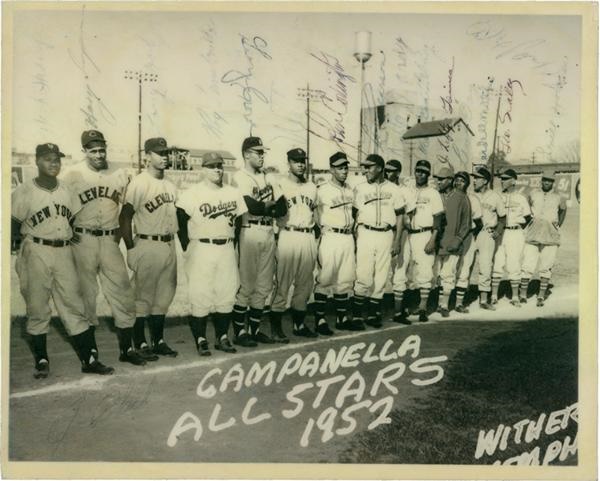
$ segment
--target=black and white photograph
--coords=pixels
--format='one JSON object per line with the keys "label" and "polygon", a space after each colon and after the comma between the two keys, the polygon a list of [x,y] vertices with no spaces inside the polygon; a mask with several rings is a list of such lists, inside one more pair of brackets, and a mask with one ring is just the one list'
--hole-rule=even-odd
{"label": "black and white photograph", "polygon": [[454,478],[511,479],[525,466],[528,479],[592,479],[596,476],[597,136],[597,3],[582,3],[357,3],[4,2],[3,7],[3,300],[3,462],[7,477],[200,477]]}

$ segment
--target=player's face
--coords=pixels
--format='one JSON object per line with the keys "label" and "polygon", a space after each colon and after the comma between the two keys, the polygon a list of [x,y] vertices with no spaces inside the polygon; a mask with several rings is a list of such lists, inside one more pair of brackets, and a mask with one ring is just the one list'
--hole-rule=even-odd
{"label": "player's face", "polygon": [[378,165],[376,164],[372,164],[370,165],[364,165],[362,166],[363,170],[363,172],[368,182],[371,183],[377,180],[380,176],[382,172],[382,168]]}
{"label": "player's face", "polygon": [[399,171],[395,170],[390,170],[386,169],[385,168],[384,173],[386,180],[391,181],[389,182],[397,183],[399,178]]}
{"label": "player's face", "polygon": [[158,170],[165,170],[167,167],[169,162],[168,155],[168,151],[159,153],[155,152],[150,152],[150,165],[154,168]]}
{"label": "player's face", "polygon": [[429,176],[429,174],[425,171],[418,169],[420,170],[415,170],[415,180],[417,185],[419,186],[423,186],[427,184]]}
{"label": "player's face", "polygon": [[249,162],[250,166],[256,170],[258,170],[262,168],[264,164],[264,157],[265,153],[264,150],[248,149],[245,153],[245,159]]}
{"label": "player's face", "polygon": [[346,164],[336,167],[332,167],[331,170],[333,176],[338,182],[343,183],[345,182],[348,176],[349,171],[348,164]]}
{"label": "player's face", "polygon": [[467,185],[465,181],[462,177],[456,177],[454,180],[454,188],[463,192],[466,192],[467,186]]}
{"label": "player's face", "polygon": [[61,158],[57,154],[53,153],[49,153],[36,159],[36,164],[38,168],[39,174],[50,177],[55,177],[59,174],[61,166]]}
{"label": "player's face", "polygon": [[223,166],[222,162],[217,164],[214,164],[203,168],[206,176],[208,180],[215,184],[220,185],[222,184],[224,169],[223,171]]}
{"label": "player's face", "polygon": [[87,161],[90,166],[95,170],[99,170],[107,168],[107,156],[106,147],[104,143],[100,142],[91,142],[83,149]]}
{"label": "player's face", "polygon": [[542,179],[541,183],[542,187],[542,190],[545,192],[549,192],[552,190],[554,183],[555,182],[549,179]]}
{"label": "player's face", "polygon": [[451,186],[453,181],[453,178],[449,177],[451,178],[438,178],[436,179],[438,184],[438,191],[442,192],[446,192]]}
{"label": "player's face", "polygon": [[476,192],[480,192],[487,184],[487,180],[483,177],[475,176],[474,179],[474,189]]}
{"label": "player's face", "polygon": [[516,184],[515,180],[511,178],[507,178],[507,179],[502,178],[501,181],[502,190],[505,191],[509,189]]}
{"label": "player's face", "polygon": [[289,160],[288,163],[290,172],[297,177],[304,177],[305,171],[306,171],[306,167],[305,160]]}

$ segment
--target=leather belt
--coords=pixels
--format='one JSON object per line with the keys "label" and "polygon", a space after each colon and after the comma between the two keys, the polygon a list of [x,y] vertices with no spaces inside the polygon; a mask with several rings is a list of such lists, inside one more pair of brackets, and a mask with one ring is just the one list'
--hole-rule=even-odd
{"label": "leather belt", "polygon": [[142,239],[150,240],[155,241],[170,242],[174,239],[174,235],[173,234],[161,235],[154,235],[138,234],[138,237]]}
{"label": "leather belt", "polygon": [[332,227],[327,230],[336,233],[349,235],[352,234],[352,229],[345,229]]}
{"label": "leather belt", "polygon": [[433,227],[429,226],[431,227],[425,227],[418,229],[410,229],[409,227],[408,232],[410,234],[414,234],[432,231],[433,229]]}
{"label": "leather belt", "polygon": [[287,226],[283,227],[284,230],[300,232],[309,233],[313,232],[313,229],[311,228],[303,228],[291,226]]}
{"label": "leather belt", "polygon": [[504,228],[507,230],[520,230],[523,228],[519,225],[517,226],[508,226]]}
{"label": "leather belt", "polygon": [[378,232],[385,232],[395,229],[391,226],[381,227],[375,227],[364,224],[360,224],[360,226],[361,226],[369,230],[370,230]]}
{"label": "leather belt", "polygon": [[197,240],[202,243],[206,243],[218,245],[224,245],[228,243],[233,242],[233,238],[221,239],[217,239],[201,238]]}
{"label": "leather belt", "polygon": [[33,242],[39,244],[46,246],[57,247],[64,247],[70,245],[70,240],[52,240],[44,239],[36,237],[32,237]]}
{"label": "leather belt", "polygon": [[90,229],[78,227],[74,227],[74,231],[78,233],[82,233],[89,234],[95,236],[107,236],[116,234],[119,230],[117,228],[108,230],[96,229]]}
{"label": "leather belt", "polygon": [[273,223],[268,221],[254,220],[248,220],[248,225],[242,225],[242,228],[249,228],[253,225],[257,225],[264,226],[272,227],[273,225]]}

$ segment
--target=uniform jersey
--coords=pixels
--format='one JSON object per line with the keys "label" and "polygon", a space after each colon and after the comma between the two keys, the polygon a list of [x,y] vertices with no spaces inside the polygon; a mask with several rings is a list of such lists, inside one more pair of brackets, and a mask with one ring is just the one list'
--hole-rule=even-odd
{"label": "uniform jersey", "polygon": [[434,216],[444,212],[443,202],[440,194],[437,190],[430,186],[426,186],[419,188],[415,188],[414,191],[416,197],[415,201],[416,205],[415,212],[410,221],[410,225],[411,229],[418,229],[432,227],[434,222],[433,221]]}
{"label": "uniform jersey", "polygon": [[[263,172],[252,173],[244,169],[236,172],[233,177],[232,186],[237,188],[243,196],[248,196],[260,202],[265,202],[274,200],[273,187],[271,183],[271,179]],[[249,220],[260,221],[272,223],[272,218],[265,216],[256,216],[246,212],[243,217],[243,224],[247,225]]]}
{"label": "uniform jersey", "polygon": [[516,226],[525,222],[525,216],[531,215],[531,212],[529,204],[524,196],[518,192],[514,192],[506,193],[502,192],[502,197],[504,202],[506,213],[506,226]]}
{"label": "uniform jersey", "polygon": [[191,187],[183,192],[176,202],[176,206],[183,209],[190,217],[188,224],[188,235],[190,239],[198,239],[203,238],[220,239],[233,238],[234,232],[235,218],[247,212],[246,204],[240,191],[233,187],[226,185],[220,187],[205,179],[204,181]]}
{"label": "uniform jersey", "polygon": [[314,225],[314,217],[313,213],[316,206],[317,186],[310,181],[301,183],[292,180],[287,176],[279,179],[274,185],[274,194],[277,199],[283,194],[287,202],[287,212],[285,216],[277,219],[278,227],[282,227],[290,226],[300,228],[312,228]]}
{"label": "uniform jersey", "polygon": [[173,234],[177,232],[177,223],[175,202],[177,197],[177,190],[174,184],[165,179],[158,179],[146,172],[142,172],[131,180],[125,196],[125,203],[131,204],[135,211],[133,219],[137,234],[154,235],[160,235]]}
{"label": "uniform jersey", "polygon": [[330,181],[320,185],[317,189],[317,204],[319,224],[323,227],[332,227],[340,229],[350,229],[353,224],[352,208],[353,202],[353,190],[346,184],[340,186]]}
{"label": "uniform jersey", "polygon": [[529,202],[534,219],[544,219],[552,223],[558,223],[558,210],[566,210],[566,203],[563,197],[554,192],[544,192],[541,190],[536,190],[531,193],[529,197]]}
{"label": "uniform jersey", "polygon": [[60,181],[54,189],[48,190],[38,185],[36,181],[32,179],[18,186],[11,195],[11,216],[21,223],[21,235],[29,235],[49,240],[68,240],[72,238],[71,220],[81,207],[77,197]]}
{"label": "uniform jersey", "polygon": [[482,210],[481,203],[478,196],[472,193],[467,194],[471,207],[472,226],[470,227],[475,228],[476,226],[474,221],[482,218]]}
{"label": "uniform jersey", "polygon": [[122,169],[108,168],[104,170],[96,171],[92,170],[85,160],[66,170],[62,177],[63,181],[78,197],[82,207],[75,220],[75,226],[90,229],[113,229],[119,226],[119,215],[125,189],[129,180],[126,172]]}
{"label": "uniform jersey", "polygon": [[484,192],[475,194],[480,201],[482,212],[482,220],[484,228],[492,228],[496,226],[498,222],[498,217],[502,217],[506,216],[506,211],[504,202],[501,196],[495,191],[489,189]]}
{"label": "uniform jersey", "polygon": [[401,188],[385,179],[382,183],[370,183],[365,181],[355,187],[354,196],[354,206],[358,211],[357,222],[363,224],[373,227],[394,227],[396,224],[397,213],[403,209],[408,212],[414,209],[414,205],[409,204],[410,200],[406,198]]}

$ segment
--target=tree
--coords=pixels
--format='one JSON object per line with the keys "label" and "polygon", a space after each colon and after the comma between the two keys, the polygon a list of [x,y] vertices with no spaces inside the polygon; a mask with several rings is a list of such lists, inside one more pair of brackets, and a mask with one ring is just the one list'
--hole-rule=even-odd
{"label": "tree", "polygon": [[558,162],[573,163],[580,163],[581,157],[581,152],[580,139],[575,139],[577,140],[572,140],[563,144],[559,150],[557,155],[554,160]]}
{"label": "tree", "polygon": [[506,153],[502,151],[500,151],[491,154],[488,159],[487,166],[493,173],[497,172],[500,168],[510,164],[506,159]]}

